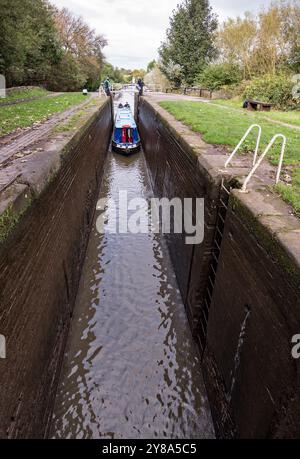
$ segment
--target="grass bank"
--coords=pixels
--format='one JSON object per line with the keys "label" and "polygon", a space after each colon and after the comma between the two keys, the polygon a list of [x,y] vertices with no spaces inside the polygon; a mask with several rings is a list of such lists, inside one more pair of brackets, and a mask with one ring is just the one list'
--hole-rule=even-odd
{"label": "grass bank", "polygon": [[43,97],[33,101],[2,107],[0,105],[0,136],[10,133],[19,128],[30,127],[36,123],[44,121],[55,114],[64,111],[73,106],[80,104],[84,100],[81,93],[66,93],[53,97]]}
{"label": "grass bank", "polygon": [[1,108],[1,104],[5,104],[8,102],[12,102],[20,100],[24,100],[33,98],[38,97],[42,97],[50,93],[45,89],[37,87],[33,88],[24,88],[16,89],[12,91],[8,91],[6,97],[2,99],[0,99],[0,106]]}
{"label": "grass bank", "polygon": [[[258,119],[270,119],[297,126],[300,126],[300,111],[295,110],[288,111],[273,110],[269,112],[256,112],[252,114]],[[246,110],[242,108],[243,104],[243,100],[238,98],[226,100],[214,100],[211,104],[217,104],[224,107],[233,108],[243,113]]]}
{"label": "grass bank", "polygon": [[[255,122],[259,122],[263,129],[261,150],[266,147],[271,138],[276,134],[280,132],[287,137],[287,145],[284,164],[290,183],[282,183],[276,188],[284,199],[293,206],[294,210],[300,215],[300,131],[292,128],[277,125],[264,119],[260,113],[256,113],[240,110],[229,106],[226,110],[220,106],[207,103],[203,103],[186,101],[163,101],[160,105],[193,130],[202,134],[204,141],[211,144],[223,145],[228,146],[231,151],[237,144],[249,126]],[[269,159],[274,165],[278,164],[280,149],[278,145],[273,147],[269,154]],[[244,152],[254,151],[255,147],[255,140],[254,135],[248,138],[244,145]]]}
{"label": "grass bank", "polygon": [[0,216],[0,244],[2,244],[6,239],[9,234],[18,222],[19,218],[17,214],[16,215],[12,209],[13,208],[7,208]]}

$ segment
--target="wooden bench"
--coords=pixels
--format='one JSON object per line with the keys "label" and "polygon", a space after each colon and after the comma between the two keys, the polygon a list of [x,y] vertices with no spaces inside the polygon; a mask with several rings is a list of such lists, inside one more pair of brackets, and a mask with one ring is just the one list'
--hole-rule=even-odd
{"label": "wooden bench", "polygon": [[248,105],[248,110],[253,111],[270,111],[272,107],[274,104],[266,102],[257,101],[253,100],[249,100],[247,101]]}

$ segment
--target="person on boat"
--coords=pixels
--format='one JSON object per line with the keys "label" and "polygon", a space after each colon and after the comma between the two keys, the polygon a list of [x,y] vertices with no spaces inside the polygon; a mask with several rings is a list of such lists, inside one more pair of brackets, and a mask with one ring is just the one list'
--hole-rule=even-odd
{"label": "person on boat", "polygon": [[127,103],[123,106],[126,108],[130,108],[130,106],[128,102],[125,102]]}
{"label": "person on boat", "polygon": [[104,89],[107,96],[110,96],[111,95],[110,86],[110,79],[107,77],[103,84]]}
{"label": "person on boat", "polygon": [[143,89],[145,85],[142,79],[143,78],[139,78],[137,84],[139,91],[139,95],[142,96],[143,94]]}

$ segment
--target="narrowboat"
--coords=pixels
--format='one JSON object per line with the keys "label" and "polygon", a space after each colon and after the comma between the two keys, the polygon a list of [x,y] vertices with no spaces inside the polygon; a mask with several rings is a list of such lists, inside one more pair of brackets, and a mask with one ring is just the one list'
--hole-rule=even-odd
{"label": "narrowboat", "polygon": [[119,104],[116,115],[112,143],[112,147],[113,151],[121,153],[127,156],[140,150],[141,144],[139,135],[137,127],[129,104],[127,102],[125,105]]}

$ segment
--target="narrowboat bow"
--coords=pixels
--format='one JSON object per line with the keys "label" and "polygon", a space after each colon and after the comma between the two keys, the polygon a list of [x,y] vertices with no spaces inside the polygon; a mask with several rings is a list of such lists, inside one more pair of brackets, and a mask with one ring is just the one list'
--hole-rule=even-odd
{"label": "narrowboat bow", "polygon": [[134,153],[140,150],[141,143],[136,123],[132,114],[129,104],[124,105],[119,104],[117,111],[112,142],[112,150],[127,155]]}

